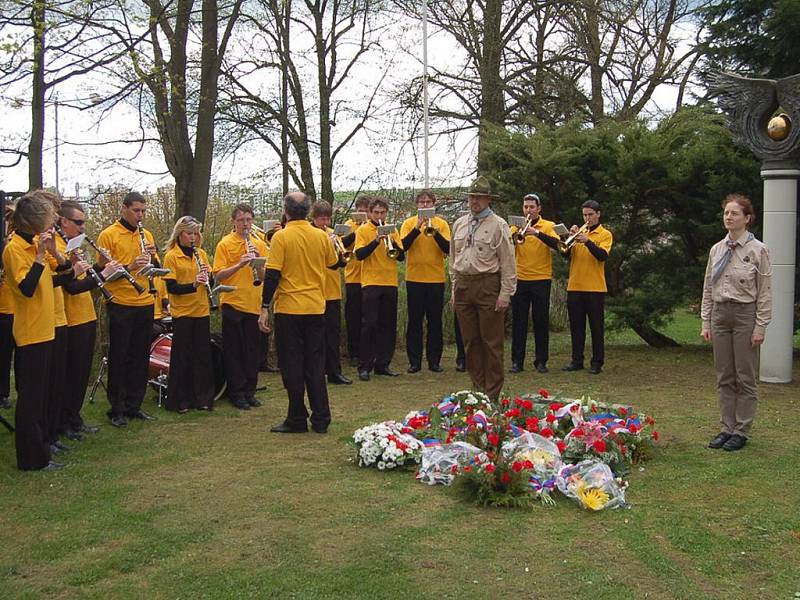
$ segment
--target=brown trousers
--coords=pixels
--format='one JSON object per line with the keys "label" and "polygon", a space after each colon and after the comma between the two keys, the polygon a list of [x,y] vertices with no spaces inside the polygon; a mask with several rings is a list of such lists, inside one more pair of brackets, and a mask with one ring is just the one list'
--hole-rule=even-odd
{"label": "brown trousers", "polygon": [[719,398],[721,430],[726,433],[748,436],[757,409],[757,376],[759,349],[752,347],[751,338],[755,324],[755,303],[744,304],[728,302],[714,304],[711,317],[712,340]]}
{"label": "brown trousers", "polygon": [[454,289],[454,305],[466,351],[466,367],[475,388],[486,393],[493,401],[498,398],[504,383],[504,327],[505,315],[504,311],[496,311],[495,306],[500,290],[500,273],[493,273],[474,276],[459,275]]}

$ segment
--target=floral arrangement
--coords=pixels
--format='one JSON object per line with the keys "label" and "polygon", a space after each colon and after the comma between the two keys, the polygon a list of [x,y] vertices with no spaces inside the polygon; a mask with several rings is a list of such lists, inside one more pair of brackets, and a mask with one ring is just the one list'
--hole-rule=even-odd
{"label": "floral arrangement", "polygon": [[392,469],[418,463],[424,446],[417,438],[404,431],[405,427],[400,423],[393,421],[386,421],[364,427],[356,431],[352,437],[357,450],[358,464],[363,467],[375,467],[381,470]]}
{"label": "floral arrangement", "polygon": [[551,397],[546,389],[493,403],[485,394],[464,390],[445,396],[427,411],[413,411],[400,423],[390,421],[359,429],[353,437],[359,452],[359,465],[386,469],[421,462],[416,479],[431,484],[455,485],[478,504],[497,506],[526,506],[537,500],[548,506],[554,504],[553,493],[556,489],[586,509],[595,510],[625,506],[624,492],[627,485],[621,478],[630,471],[631,466],[650,457],[659,435],[653,417],[637,414],[631,407],[601,404],[589,398],[566,401]]}

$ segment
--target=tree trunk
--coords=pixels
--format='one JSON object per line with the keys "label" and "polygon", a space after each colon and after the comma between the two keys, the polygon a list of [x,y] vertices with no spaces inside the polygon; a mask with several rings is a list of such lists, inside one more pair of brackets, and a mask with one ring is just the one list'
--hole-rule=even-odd
{"label": "tree trunk", "polygon": [[680,344],[671,338],[657,331],[648,325],[639,323],[629,323],[629,325],[649,346],[657,348],[676,347],[680,347]]}
{"label": "tree trunk", "polygon": [[500,74],[502,55],[502,0],[487,0],[484,11],[483,48],[480,70],[481,84],[481,99],[479,141],[478,148],[478,170],[482,169],[484,165],[484,157],[487,151],[486,140],[488,133],[487,125],[495,125],[502,126],[504,122],[504,85]]}
{"label": "tree trunk", "polygon": [[45,60],[46,42],[45,5],[43,1],[34,2],[31,13],[31,25],[33,32],[34,43],[33,54],[33,71],[31,97],[32,126],[28,149],[29,173],[29,190],[43,188],[43,159],[42,155],[45,124]]}

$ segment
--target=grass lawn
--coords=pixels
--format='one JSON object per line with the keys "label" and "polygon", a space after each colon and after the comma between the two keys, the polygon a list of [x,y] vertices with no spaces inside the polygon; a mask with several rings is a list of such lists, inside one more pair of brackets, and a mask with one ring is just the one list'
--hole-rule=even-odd
{"label": "grass lawn", "polygon": [[[800,591],[800,445],[800,385],[761,385],[759,411],[751,443],[739,453],[706,450],[705,444],[718,431],[711,349],[698,343],[696,318],[682,313],[667,332],[688,344],[681,349],[652,350],[627,333],[610,335],[606,369],[600,377],[558,370],[569,358],[567,335],[553,336],[549,374],[539,375],[529,370],[507,378],[507,389],[514,393],[540,389],[631,404],[658,418],[662,441],[656,458],[631,474],[628,497],[633,509],[589,514],[558,495],[554,509],[512,510],[482,509],[459,501],[449,489],[418,484],[410,472],[382,473],[353,466],[345,442],[355,429],[376,420],[403,417],[409,410],[426,407],[441,394],[469,387],[467,375],[453,372],[453,348],[448,349],[445,374],[427,372],[330,388],[334,421],[328,436],[268,434],[268,427],[283,419],[286,401],[277,375],[262,375],[264,408],[239,413],[224,401],[214,413],[171,414],[154,407],[151,393],[144,406],[160,419],[115,431],[104,419],[105,398],[85,407],[86,420],[103,425],[101,432],[82,443],[65,458],[69,468],[57,473],[23,473],[16,470],[12,436],[0,429],[0,597],[5,598],[531,598],[662,598],[791,599]],[[405,372],[405,355],[397,353],[394,367]]]}

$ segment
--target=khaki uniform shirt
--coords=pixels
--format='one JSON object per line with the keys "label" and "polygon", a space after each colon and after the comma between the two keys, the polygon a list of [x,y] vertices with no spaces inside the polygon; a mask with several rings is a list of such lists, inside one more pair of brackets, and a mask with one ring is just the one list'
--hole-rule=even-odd
{"label": "khaki uniform shirt", "polygon": [[716,282],[711,282],[713,266],[728,249],[727,244],[728,236],[713,246],[710,251],[704,282],[701,315],[704,329],[710,329],[712,307],[714,303],[732,302],[741,303],[756,303],[755,327],[753,333],[763,335],[772,315],[771,265],[767,246],[759,240],[753,239],[745,244],[746,233],[737,242],[733,254]]}
{"label": "khaki uniform shirt", "polygon": [[453,285],[461,275],[474,275],[499,272],[501,280],[500,300],[508,301],[516,290],[516,275],[515,252],[507,222],[493,213],[481,220],[471,236],[471,222],[475,218],[470,214],[461,217],[453,224],[450,272]]}

